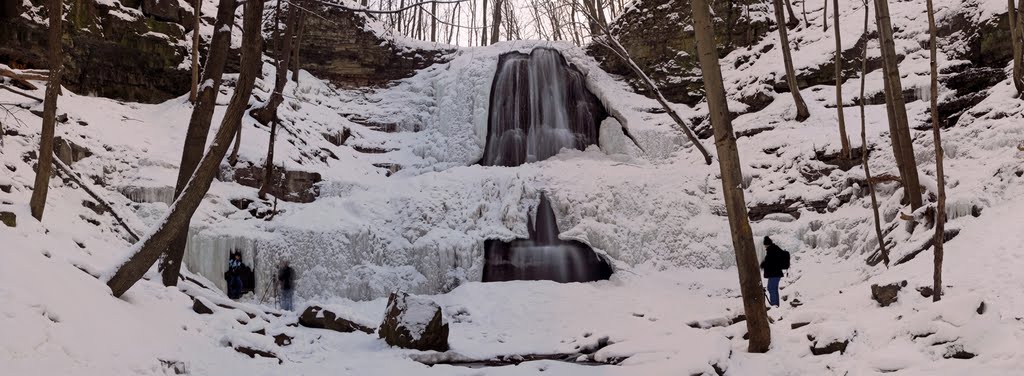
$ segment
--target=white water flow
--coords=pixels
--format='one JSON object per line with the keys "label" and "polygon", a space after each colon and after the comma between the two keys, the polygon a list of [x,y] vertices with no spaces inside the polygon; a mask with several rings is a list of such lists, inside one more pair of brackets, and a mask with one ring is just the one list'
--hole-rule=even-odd
{"label": "white water flow", "polygon": [[501,57],[492,87],[487,143],[481,164],[497,166],[515,166],[547,159],[565,148],[582,150],[598,141],[599,122],[606,116],[605,110],[595,96],[586,89],[583,74],[569,66],[561,54],[553,49],[537,48],[528,55],[516,52],[506,54]]}
{"label": "white water flow", "polygon": [[492,240],[487,243],[485,253],[485,265],[482,278],[483,282],[519,280],[550,280],[558,282],[584,282],[608,279],[612,272],[610,266],[596,254],[591,248],[580,242],[560,240],[555,214],[549,200],[542,194],[529,239],[521,239],[506,243]]}

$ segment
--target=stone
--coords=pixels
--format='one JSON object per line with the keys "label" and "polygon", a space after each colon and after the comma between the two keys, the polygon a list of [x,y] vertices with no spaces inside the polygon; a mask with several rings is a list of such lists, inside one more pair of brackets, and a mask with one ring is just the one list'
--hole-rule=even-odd
{"label": "stone", "polygon": [[811,337],[808,338],[813,342],[810,348],[811,353],[816,356],[821,355],[831,354],[837,352],[841,354],[845,353],[845,351],[849,343],[849,340],[831,342],[827,344],[820,344]]}
{"label": "stone", "polygon": [[67,165],[71,165],[76,162],[91,156],[94,155],[90,150],[66,139],[58,136],[54,140],[54,147],[58,158]]}
{"label": "stone", "polygon": [[168,22],[179,22],[182,20],[181,13],[182,9],[179,5],[177,0],[142,0],[142,12],[147,16],[152,17],[158,20]]}
{"label": "stone", "polygon": [[331,7],[321,7],[314,12],[323,16],[306,18],[300,50],[300,61],[303,68],[315,76],[330,81],[340,87],[346,88],[381,85],[391,81],[411,76],[416,70],[449,60],[450,50],[429,50],[400,48],[392,42],[377,35],[367,25],[367,16],[342,9]]}
{"label": "stone", "polygon": [[346,333],[350,333],[358,331],[369,334],[373,334],[373,329],[350,320],[339,316],[335,313],[318,306],[309,306],[300,316],[298,322],[301,325],[306,327],[331,330]]}
{"label": "stone", "polygon": [[12,185],[10,184],[0,184],[0,192],[9,193],[13,192],[12,191]]}
{"label": "stone", "polygon": [[808,325],[811,324],[808,322],[797,322],[799,323],[795,323],[791,324],[791,329],[795,330]]}
{"label": "stone", "polygon": [[16,222],[16,215],[12,212],[0,211],[0,222],[9,227],[16,227],[17,223]]}
{"label": "stone", "polygon": [[194,298],[192,307],[193,311],[199,314],[211,314],[215,311],[202,301],[204,300],[199,298]]}
{"label": "stone", "polygon": [[273,336],[276,345],[281,346],[287,346],[291,344],[294,339],[294,337],[289,336],[286,334],[281,333]]}
{"label": "stone", "polygon": [[[65,19],[63,45],[65,56],[63,85],[73,92],[136,102],[157,103],[189,92],[190,74],[189,69],[179,69],[189,52],[187,43],[178,43],[184,39],[183,25],[159,19],[123,17],[124,12],[117,3],[94,0],[77,0],[68,2],[69,10]],[[21,16],[28,9],[20,2],[10,2],[11,8],[0,10],[0,63],[34,69],[47,69],[47,28]],[[177,0],[159,0],[163,2],[173,3],[172,7],[177,7]]]}
{"label": "stone", "polygon": [[934,289],[930,286],[922,286],[924,287],[920,287],[916,290],[921,294],[922,297],[927,298],[931,298],[934,293]]}
{"label": "stone", "polygon": [[879,303],[880,307],[886,307],[895,302],[898,301],[898,294],[901,289],[907,285],[907,281],[906,281],[884,285],[873,284],[871,287],[871,291],[872,299]]}
{"label": "stone", "polygon": [[[313,202],[319,195],[319,188],[317,184],[323,179],[319,173],[314,172],[287,170],[279,166],[274,166],[273,170],[276,175],[276,183],[270,189],[270,194],[283,201],[305,203]],[[247,166],[230,169],[221,170],[218,179],[223,180],[232,180],[242,185],[258,189],[262,186],[264,177],[264,167],[249,163]]]}
{"label": "stone", "polygon": [[434,351],[443,352],[449,349],[448,339],[449,333],[449,327],[444,317],[440,306],[435,302],[426,298],[409,295],[401,291],[392,293],[389,297],[384,319],[378,331],[379,337],[391,346],[426,351]]}
{"label": "stone", "polygon": [[247,355],[251,358],[256,358],[256,356],[260,356],[260,357],[277,359],[279,364],[284,363],[277,355],[272,352],[264,350],[256,349],[251,347],[245,346],[236,346],[238,347],[233,347],[235,351]]}

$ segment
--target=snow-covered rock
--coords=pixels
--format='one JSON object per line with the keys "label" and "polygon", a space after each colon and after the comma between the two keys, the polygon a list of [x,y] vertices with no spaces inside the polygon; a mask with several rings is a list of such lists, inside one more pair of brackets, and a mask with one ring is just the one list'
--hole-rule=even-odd
{"label": "snow-covered rock", "polygon": [[427,298],[418,296],[411,296],[404,292],[393,292],[389,297],[384,319],[380,326],[378,333],[389,345],[394,346],[425,351],[431,350],[443,352],[448,350],[449,325],[443,315],[441,307],[435,302]]}

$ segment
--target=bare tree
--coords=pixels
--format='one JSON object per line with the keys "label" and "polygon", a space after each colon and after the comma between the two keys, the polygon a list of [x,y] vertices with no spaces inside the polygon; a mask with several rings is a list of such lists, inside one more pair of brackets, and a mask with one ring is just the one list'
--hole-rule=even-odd
{"label": "bare tree", "polygon": [[31,215],[38,220],[42,221],[48,190],[49,181],[53,168],[53,152],[57,105],[58,97],[61,93],[61,87],[63,68],[62,33],[63,12],[63,0],[50,0],[47,4],[49,16],[48,45],[48,56],[50,72],[43,103],[42,128],[40,142],[39,157],[30,204]]}
{"label": "bare tree", "polygon": [[842,76],[842,50],[841,33],[839,23],[838,0],[833,0],[834,4],[834,11],[833,16],[836,47],[834,56],[835,74],[836,107],[837,111],[841,142],[842,154],[843,158],[848,159],[852,159],[850,146],[846,131],[842,90],[843,79]]}
{"label": "bare tree", "polygon": [[481,35],[482,37],[481,46],[489,45],[488,41],[487,26],[487,12],[488,0],[481,0],[483,5],[483,10],[481,19],[482,23],[482,28]]}
{"label": "bare tree", "polygon": [[200,35],[199,31],[202,0],[195,0],[193,3],[194,11],[192,43],[192,80],[189,101],[195,103],[197,97],[199,77],[199,43]]}
{"label": "bare tree", "polygon": [[292,66],[293,72],[292,79],[298,86],[299,80],[299,72],[301,68],[300,59],[300,49],[305,28],[307,16],[306,12],[299,12],[298,25],[296,31],[297,33],[292,51]]}
{"label": "bare tree", "polygon": [[865,174],[865,180],[869,189],[874,220],[875,230],[883,263],[887,268],[889,264],[889,252],[885,245],[884,238],[881,228],[881,222],[878,207],[877,196],[869,167],[868,156],[868,150],[866,134],[866,122],[865,107],[866,103],[865,94],[865,89],[867,69],[867,51],[869,12],[868,0],[863,0],[864,12],[864,28],[863,37],[865,44],[861,58],[860,108],[861,128],[861,138],[862,144],[861,153],[862,163]]}
{"label": "bare tree", "polygon": [[773,0],[775,17],[777,22],[786,75],[787,84],[795,102],[797,113],[796,120],[801,122],[807,119],[810,115],[807,106],[802,97],[796,80],[795,71],[790,51],[787,29],[782,26],[784,21],[782,0]]}
{"label": "bare tree", "polygon": [[241,67],[234,93],[226,111],[221,126],[207,152],[181,195],[174,201],[164,219],[146,236],[130,250],[128,259],[123,263],[114,267],[112,271],[105,276],[106,282],[115,297],[120,297],[139,280],[157,259],[164,249],[166,244],[171,241],[182,231],[187,231],[189,221],[209,189],[218,167],[227,151],[232,136],[240,125],[250,98],[256,77],[260,74],[261,56],[261,32],[263,0],[246,0],[244,5]]}
{"label": "bare tree", "polygon": [[[231,43],[231,29],[235,22],[236,0],[220,0],[208,56],[203,71],[202,86],[197,93],[197,98],[190,119],[182,151],[175,189],[175,199],[180,196],[203,156],[214,112]],[[179,278],[181,263],[183,259],[188,233],[187,229],[178,234],[168,245],[160,267],[164,285],[171,286],[176,285]]]}
{"label": "bare tree", "polygon": [[751,229],[749,224],[742,185],[741,165],[730,118],[715,42],[710,11],[707,0],[692,0],[691,5],[698,52],[712,126],[714,130],[716,146],[718,150],[723,193],[730,225],[746,319],[747,331],[749,336],[748,351],[756,353],[768,352],[771,342],[771,334],[764,301],[764,296]]}
{"label": "bare tree", "polygon": [[933,287],[933,301],[937,302],[941,300],[942,290],[942,270],[944,238],[944,227],[946,219],[945,207],[946,201],[943,162],[944,153],[941,142],[940,126],[937,107],[938,97],[937,48],[937,33],[932,0],[926,0],[930,34],[929,44],[930,50],[931,91],[930,95],[932,128],[936,160],[937,194],[937,203],[935,221],[935,230],[933,250],[934,256]]}
{"label": "bare tree", "polygon": [[490,44],[496,43],[499,41],[499,37],[500,27],[502,20],[502,0],[494,0],[493,8],[492,25]]}
{"label": "bare tree", "polygon": [[893,33],[888,8],[888,0],[874,0],[876,8],[876,19],[882,53],[884,85],[886,93],[891,137],[893,141],[894,157],[898,160],[898,165],[901,169],[901,177],[906,195],[913,211],[922,206],[921,190],[909,127],[905,103],[902,93],[902,87],[893,37]]}
{"label": "bare tree", "polygon": [[[792,7],[791,0],[785,0],[785,5],[789,17],[789,21],[785,24],[789,28],[793,28],[799,25],[799,20],[794,12]],[[804,19],[804,23],[808,23],[806,16],[806,8],[805,6],[806,0],[801,0],[804,5],[803,11]],[[783,23],[779,23],[780,25]]]}
{"label": "bare tree", "polygon": [[[828,0],[824,0],[824,4],[822,12],[823,18],[823,31],[827,33],[828,27],[828,19],[827,14]],[[835,12],[835,17],[838,18],[838,7],[835,7],[834,14]]]}

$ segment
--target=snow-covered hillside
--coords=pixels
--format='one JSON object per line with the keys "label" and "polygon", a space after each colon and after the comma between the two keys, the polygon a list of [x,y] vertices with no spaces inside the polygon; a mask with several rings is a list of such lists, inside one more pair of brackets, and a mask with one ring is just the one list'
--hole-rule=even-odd
{"label": "snow-covered hillside", "polygon": [[[894,263],[889,269],[865,263],[877,246],[861,165],[840,161],[833,86],[813,86],[802,91],[812,118],[797,124],[789,94],[770,89],[783,75],[779,48],[757,54],[778,39],[770,32],[755,48],[735,50],[722,59],[738,140],[754,237],[769,236],[794,255],[794,270],[783,283],[784,308],[771,310],[773,347],[768,354],[747,354],[743,325],[732,320],[742,311],[717,165],[708,166],[653,100],[633,92],[621,78],[607,73],[584,50],[554,42],[516,41],[454,51],[447,60],[381,88],[342,90],[306,72],[286,87],[275,162],[289,171],[320,175],[313,203],[260,201],[254,188],[235,182],[263,162],[270,129],[245,118],[238,167],[225,165],[193,220],[186,260],[189,279],[178,288],[163,288],[154,271],[119,300],[94,276],[109,267],[130,247],[124,230],[69,178],[54,177],[42,224],[28,215],[38,137],[40,103],[0,90],[0,103],[15,103],[14,119],[0,117],[6,131],[0,151],[0,211],[16,214],[17,227],[0,226],[0,333],[0,367],[15,374],[225,374],[478,375],[574,374],[645,375],[864,375],[895,372],[908,375],[1017,374],[1022,365],[1024,294],[1019,294],[1024,201],[1024,105],[1008,79],[986,89],[943,134],[949,215],[944,301],[933,304],[914,289],[931,285],[930,229],[899,220],[901,193],[896,183],[879,184],[883,225]],[[183,96],[156,105],[122,102],[64,91],[58,112],[68,116],[56,129],[75,157],[71,167],[140,234],[159,222],[170,201],[191,106]],[[485,145],[490,88],[501,53],[553,47],[586,76],[586,84],[613,116],[601,124],[599,145],[518,167],[479,167]],[[563,238],[582,241],[613,263],[612,280],[583,284],[536,282],[480,283],[484,240],[525,238],[542,191],[551,199]],[[297,270],[297,305],[320,304],[374,327],[381,322],[388,293],[395,289],[432,296],[452,325],[450,354],[391,349],[375,336],[293,327],[296,315],[275,309],[274,272],[283,259]],[[905,89],[928,90],[923,0],[891,4]],[[239,249],[257,272],[257,290],[236,307],[197,316],[190,296],[232,306],[221,290],[227,253]],[[587,366],[548,360],[484,369],[422,364],[454,359],[572,352],[599,347],[587,360],[620,364]],[[866,107],[866,129],[873,175],[895,174],[884,104]],[[791,30],[797,69],[814,69],[832,58],[834,40],[815,26]],[[937,1],[938,22],[993,20],[1005,3]],[[922,182],[930,193],[935,191],[933,144],[927,131],[912,131]],[[941,41],[940,68],[949,71],[968,65],[971,48],[952,35]],[[845,48],[854,48],[863,21],[860,1],[840,4]],[[907,281],[896,304],[882,308],[870,298],[870,285]],[[928,104],[919,100],[907,104],[912,128],[928,126]],[[683,118],[699,123],[706,115],[706,105],[674,105]],[[737,99],[757,91],[775,100],[754,112]],[[267,62],[255,96],[264,101],[272,87],[273,65]],[[843,354],[813,355],[810,347],[848,341]],[[218,125],[236,76],[229,74],[213,123]],[[272,352],[281,360],[250,358],[233,350],[242,347]],[[842,88],[849,107],[858,99],[859,79],[850,79]],[[852,135],[859,135],[860,112],[848,107],[845,119]],[[867,96],[881,92],[880,71],[868,73]],[[820,26],[820,4],[807,4],[811,23]],[[273,343],[279,333],[294,337],[289,346]],[[961,95],[947,85],[940,89],[942,98]],[[876,41],[870,42],[868,56],[878,56]],[[396,41],[419,48],[433,47],[422,43]],[[203,2],[212,14],[216,2]]]}

